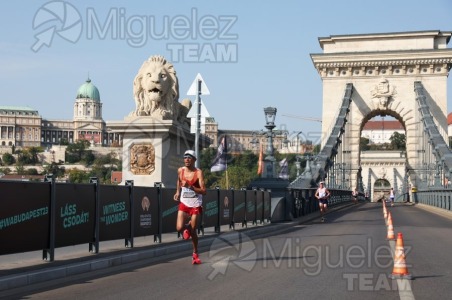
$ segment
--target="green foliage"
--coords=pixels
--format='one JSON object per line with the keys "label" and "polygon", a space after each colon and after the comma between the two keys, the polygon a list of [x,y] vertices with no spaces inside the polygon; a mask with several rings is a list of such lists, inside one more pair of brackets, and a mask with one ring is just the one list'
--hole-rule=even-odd
{"label": "green foliage", "polygon": [[93,164],[96,166],[112,165],[119,166],[123,162],[116,158],[116,154],[112,152],[105,155],[100,155],[94,159]]}
{"label": "green foliage", "polygon": [[390,139],[390,143],[368,144],[369,139],[362,137],[361,136],[360,143],[361,151],[372,151],[393,150],[405,150],[406,148],[406,136],[397,132],[395,132],[391,135]]}
{"label": "green foliage", "polygon": [[232,165],[233,166],[228,166],[227,175],[226,177],[226,172],[221,172],[223,173],[219,180],[216,184],[222,189],[230,188],[239,189],[248,185],[254,179],[255,175],[251,172],[242,166],[238,166]]}
{"label": "green foliage", "polygon": [[65,138],[61,138],[59,142],[59,145],[69,145],[69,141]]}
{"label": "green foliage", "polygon": [[2,156],[2,160],[3,164],[7,165],[8,166],[9,166],[15,163],[16,160],[15,159],[13,155],[9,153],[4,153]]}
{"label": "green foliage", "polygon": [[360,151],[365,151],[370,150],[370,148],[369,144],[370,140],[368,138],[364,137],[360,137]]}
{"label": "green foliage", "polygon": [[[258,177],[257,173],[258,161],[258,155],[248,150],[236,155],[228,155],[227,163],[228,165],[227,172],[210,172],[211,165],[217,153],[217,149],[211,148],[203,150],[201,154],[201,161],[200,166],[204,173],[205,183],[207,188],[214,188],[218,186],[222,189],[231,188],[237,189],[248,186],[252,181]],[[275,155],[277,172],[277,175],[280,171],[279,163],[282,159],[287,158],[289,165],[289,178],[293,180],[296,176],[296,169],[295,160],[296,154],[280,154],[276,151]]]}
{"label": "green foliage", "polygon": [[39,174],[36,168],[29,168],[31,169],[27,169],[25,172],[26,175],[39,175]]}
{"label": "green foliage", "polygon": [[11,173],[11,169],[7,167],[8,168],[2,168],[0,169],[0,173],[2,173],[6,175]]}
{"label": "green foliage", "polygon": [[[84,152],[85,152],[85,149],[89,148],[90,143],[88,142],[90,141],[80,140],[75,143],[71,144],[68,145],[66,149],[66,160],[70,163],[74,163],[82,161]],[[86,163],[86,159],[84,162]]]}
{"label": "green foliage", "polygon": [[21,164],[17,164],[15,170],[16,168],[16,173],[19,175],[24,175],[26,174],[24,166]]}
{"label": "green foliage", "polygon": [[317,154],[320,153],[321,149],[321,145],[320,144],[316,144],[313,149],[313,154]]}
{"label": "green foliage", "polygon": [[392,149],[397,150],[405,150],[406,148],[406,138],[405,134],[400,134],[399,132],[395,132],[391,135],[390,140],[392,148]]}
{"label": "green foliage", "polygon": [[53,162],[51,164],[44,166],[44,170],[43,173],[44,175],[48,174],[52,174],[56,177],[55,178],[59,177],[63,177],[65,174],[65,167],[62,167],[57,164]]}
{"label": "green foliage", "polygon": [[39,163],[38,153],[43,151],[42,147],[29,147],[22,150],[20,150],[16,151],[16,152],[18,156],[17,162],[23,165],[34,165],[38,163]]}
{"label": "green foliage", "polygon": [[84,166],[88,166],[92,165],[95,159],[95,157],[91,150],[85,150],[82,154],[81,161],[86,165]]}
{"label": "green foliage", "polygon": [[76,169],[72,169],[68,171],[69,182],[74,183],[88,183],[89,181],[89,177],[90,177],[88,173],[84,171]]}

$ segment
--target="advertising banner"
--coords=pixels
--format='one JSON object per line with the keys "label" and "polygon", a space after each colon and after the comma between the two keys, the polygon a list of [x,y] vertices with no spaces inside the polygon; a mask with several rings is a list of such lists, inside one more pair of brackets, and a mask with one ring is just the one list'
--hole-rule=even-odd
{"label": "advertising banner", "polygon": [[233,219],[234,223],[241,223],[245,222],[245,199],[246,195],[245,194],[246,190],[234,190],[233,192],[234,198],[233,196],[234,202],[234,208]]}
{"label": "advertising banner", "polygon": [[142,187],[134,187],[133,204],[133,209],[135,218],[134,221],[134,234],[136,237],[141,236],[145,236],[158,234],[158,188]]}
{"label": "advertising banner", "polygon": [[256,191],[252,190],[246,190],[246,220],[247,222],[251,222],[254,224],[256,221]]}
{"label": "advertising banner", "polygon": [[203,196],[203,215],[202,224],[204,228],[210,227],[214,227],[218,225],[218,211],[219,213],[218,204],[218,191],[216,190],[207,190],[207,194]]}
{"label": "advertising banner", "polygon": [[6,254],[40,250],[48,248],[49,238],[50,214],[49,208],[50,206],[50,183],[18,182],[6,182],[0,181],[1,198],[0,203],[0,254]]}
{"label": "advertising banner", "polygon": [[176,232],[176,224],[178,208],[179,202],[174,200],[174,195],[177,189],[164,188],[166,189],[161,189],[162,195],[162,233]]}
{"label": "advertising banner", "polygon": [[55,188],[56,207],[55,224],[55,247],[61,247],[92,242],[95,238],[94,234],[95,218],[95,185],[91,184],[76,184],[56,183]]}
{"label": "advertising banner", "polygon": [[264,193],[264,213],[264,219],[266,220],[270,220],[271,218],[271,193],[267,191],[265,192]]}
{"label": "advertising banner", "polygon": [[219,193],[220,215],[220,225],[229,225],[231,224],[233,220],[234,204],[233,191],[231,190],[220,190]]}
{"label": "advertising banner", "polygon": [[99,185],[98,188],[99,188],[100,214],[99,213],[100,218],[99,235],[100,241],[103,241],[129,238],[131,225],[130,214],[131,208],[130,206],[129,191],[131,187],[127,186],[103,185]]}
{"label": "advertising banner", "polygon": [[264,209],[264,192],[259,190],[257,190],[256,193],[256,221],[259,222],[263,223],[264,219],[264,213],[263,215]]}

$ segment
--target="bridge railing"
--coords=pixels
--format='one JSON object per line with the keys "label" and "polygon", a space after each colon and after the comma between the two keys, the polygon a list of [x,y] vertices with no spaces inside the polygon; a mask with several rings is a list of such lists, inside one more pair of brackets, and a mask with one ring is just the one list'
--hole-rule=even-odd
{"label": "bridge railing", "polygon": [[452,152],[448,145],[440,133],[436,124],[435,124],[433,115],[431,114],[429,106],[427,101],[426,92],[423,85],[419,80],[414,83],[414,89],[416,96],[416,100],[418,104],[418,109],[421,115],[422,123],[429,140],[429,143],[432,149],[429,149],[433,155],[438,165],[441,165],[445,172],[445,177],[451,180],[452,178]]}
{"label": "bridge railing", "polygon": [[423,190],[419,190],[413,194],[414,202],[432,206],[448,210],[452,210],[452,189],[445,189],[441,188],[439,189]]}
{"label": "bridge railing", "polygon": [[[53,261],[55,248],[83,244],[87,244],[90,252],[99,253],[99,242],[124,239],[126,247],[133,247],[134,237],[154,236],[154,242],[161,242],[163,233],[176,233],[175,228],[179,202],[173,200],[176,189],[158,187],[134,187],[130,180],[125,186],[99,185],[96,180],[89,184],[56,183],[52,180],[48,182],[22,182],[0,181],[0,190],[2,194],[0,202],[0,255],[43,250],[43,259]],[[216,232],[220,232],[221,225],[228,225],[232,229],[237,223],[244,226],[271,221],[271,192],[262,190],[228,190],[212,189],[203,198],[203,212],[198,230],[203,234],[205,228],[213,227]]]}
{"label": "bridge railing", "polygon": [[324,179],[334,163],[335,158],[338,153],[338,148],[342,142],[341,137],[345,130],[345,125],[347,122],[347,117],[350,110],[350,105],[352,100],[353,88],[353,84],[349,83],[345,87],[344,94],[335,122],[331,123],[335,126],[331,127],[331,128],[325,144],[318,155],[314,158],[312,166],[292,182],[290,183],[289,187],[301,189],[310,188],[319,181]]}
{"label": "bridge railing", "polygon": [[[294,218],[296,218],[310,214],[319,211],[319,203],[315,196],[316,188],[312,188],[300,189],[289,188],[287,196],[292,204],[291,211]],[[347,190],[333,189],[329,189],[331,195],[328,201],[328,206],[331,207],[352,201],[352,195],[351,191]],[[364,199],[364,195],[360,195],[360,199]]]}

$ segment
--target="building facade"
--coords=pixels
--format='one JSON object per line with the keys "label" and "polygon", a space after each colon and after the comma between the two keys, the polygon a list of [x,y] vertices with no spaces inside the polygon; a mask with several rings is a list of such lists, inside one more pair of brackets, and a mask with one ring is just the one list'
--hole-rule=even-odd
{"label": "building facade", "polygon": [[390,139],[394,132],[397,132],[401,134],[405,135],[405,130],[403,126],[399,121],[395,120],[386,120],[382,119],[382,120],[373,121],[368,121],[363,127],[361,136],[369,139],[369,144],[377,144],[390,143]]}
{"label": "building facade", "polygon": [[26,107],[4,106],[0,106],[0,145],[10,147],[14,146],[23,147],[27,147],[40,146],[41,142],[41,128],[42,120],[37,110]]}
{"label": "building facade", "polygon": [[[76,142],[82,140],[87,140],[94,146],[121,146],[122,138],[119,134],[111,132],[102,117],[102,104],[99,91],[89,78],[77,90],[74,103],[72,120],[54,119],[47,119],[40,116],[37,110],[26,107],[0,106],[0,145],[4,147],[21,147],[42,146],[48,148],[52,146]],[[265,152],[268,144],[267,131],[235,130],[221,130],[213,117],[206,118],[204,135],[212,141],[211,147],[217,148],[222,136],[227,136],[228,153],[237,154],[247,150],[259,153],[261,144]],[[371,120],[366,123],[362,131],[362,136],[368,138],[371,144],[390,143],[389,139],[395,131],[405,135],[405,130],[400,122],[396,120],[384,120],[378,121]],[[274,129],[273,134],[273,142],[274,150],[283,153],[295,153],[302,154],[306,152],[312,152],[314,146],[308,141],[302,141],[298,134],[290,133],[286,130]],[[448,119],[449,128],[452,128],[452,114],[449,114]]]}
{"label": "building facade", "polygon": [[82,140],[86,140],[90,142],[92,146],[121,146],[121,135],[109,132],[105,122],[102,117],[102,105],[99,91],[89,78],[81,85],[77,92],[73,112],[73,120],[53,119],[46,119],[41,117],[37,110],[28,107],[0,106],[0,145],[3,147],[35,147],[42,146],[48,148],[54,145],[58,145],[76,142]]}

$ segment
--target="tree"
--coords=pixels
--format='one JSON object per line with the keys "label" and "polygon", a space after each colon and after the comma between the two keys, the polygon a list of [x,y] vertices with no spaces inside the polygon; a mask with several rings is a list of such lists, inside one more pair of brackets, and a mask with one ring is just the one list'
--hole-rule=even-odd
{"label": "tree", "polygon": [[398,132],[394,132],[391,136],[390,139],[391,145],[393,149],[398,150],[405,150],[406,148],[406,138],[405,134],[402,134]]}
{"label": "tree", "polygon": [[247,186],[252,180],[256,176],[241,166],[228,166],[228,173],[226,177],[226,172],[222,172],[222,174],[217,184],[221,189],[232,188],[239,189]]}
{"label": "tree", "polygon": [[26,165],[31,164],[32,158],[31,160],[31,156],[27,149],[23,149],[25,150],[18,152],[18,157],[17,162],[22,165]]}
{"label": "tree", "polygon": [[316,154],[320,153],[321,149],[321,145],[320,144],[316,144],[313,149],[313,153]]}
{"label": "tree", "polygon": [[65,138],[61,138],[59,142],[59,145],[69,145],[69,141]]}
{"label": "tree", "polygon": [[25,174],[30,175],[37,175],[39,174],[36,168],[29,168],[31,169],[27,169],[25,172]]}
{"label": "tree", "polygon": [[0,169],[0,173],[2,173],[6,175],[11,173],[11,169],[7,167],[7,168]]}
{"label": "tree", "polygon": [[84,151],[81,158],[83,159],[80,159],[84,162],[85,166],[88,166],[94,163],[95,157],[91,150],[86,150],[88,151]]}
{"label": "tree", "polygon": [[14,164],[15,163],[15,159],[13,155],[9,153],[4,153],[2,156],[2,160],[4,164],[9,166],[10,165]]}
{"label": "tree", "polygon": [[88,183],[89,181],[89,174],[84,171],[83,171],[76,169],[70,169],[68,173],[69,178],[69,182],[74,183]]}
{"label": "tree", "polygon": [[59,177],[63,177],[65,174],[65,167],[60,167],[57,163],[53,162],[51,164],[44,167],[43,175],[44,174],[53,174],[56,178]]}
{"label": "tree", "polygon": [[38,153],[41,152],[42,152],[42,148],[35,147],[31,147],[27,149],[30,156],[31,162],[31,164],[37,164],[39,162]]}
{"label": "tree", "polygon": [[17,164],[16,169],[16,173],[19,175],[25,175],[26,173],[24,166],[21,164]]}
{"label": "tree", "polygon": [[68,145],[66,149],[66,154],[67,160],[69,163],[73,163],[81,161],[84,153],[86,148],[88,148],[90,144],[89,141],[84,140],[80,140],[75,143],[71,144]]}
{"label": "tree", "polygon": [[370,149],[369,144],[370,140],[368,138],[364,137],[360,137],[360,150],[362,151],[366,151]]}

